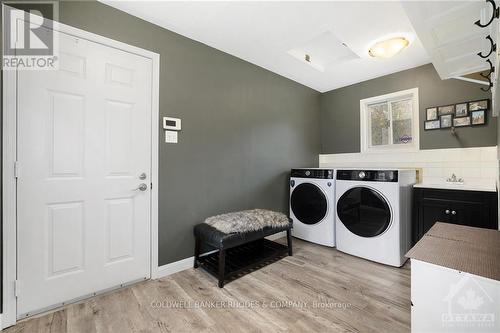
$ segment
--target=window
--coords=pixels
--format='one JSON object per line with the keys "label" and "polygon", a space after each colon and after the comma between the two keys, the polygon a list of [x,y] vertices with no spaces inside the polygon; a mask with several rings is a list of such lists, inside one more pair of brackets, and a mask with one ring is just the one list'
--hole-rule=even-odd
{"label": "window", "polygon": [[366,99],[360,101],[361,131],[361,152],[384,151],[406,151],[419,149],[419,127],[418,88],[407,90],[370,98]]}

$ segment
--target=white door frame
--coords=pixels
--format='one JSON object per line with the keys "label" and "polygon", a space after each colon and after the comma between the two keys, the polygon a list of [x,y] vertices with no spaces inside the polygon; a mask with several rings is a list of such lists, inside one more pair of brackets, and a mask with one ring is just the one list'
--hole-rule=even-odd
{"label": "white door frame", "polygon": [[[17,200],[15,169],[15,163],[17,159],[17,95],[16,91],[17,81],[16,71],[3,70],[3,123],[2,127],[3,151],[2,161],[3,171],[2,176],[3,184],[2,188],[3,218],[3,306],[0,327],[4,328],[15,324],[17,319],[17,302],[15,292],[17,273],[17,234],[16,230],[17,220],[16,214]],[[152,185],[151,194],[151,204],[150,267],[151,279],[155,279],[158,275],[158,197],[159,137],[158,123],[159,119],[159,85],[160,55],[156,53],[136,47],[101,36],[60,23],[54,22],[52,30],[67,34],[121,50],[147,58],[152,61],[151,128],[151,181]],[[5,4],[1,6],[3,12]]]}

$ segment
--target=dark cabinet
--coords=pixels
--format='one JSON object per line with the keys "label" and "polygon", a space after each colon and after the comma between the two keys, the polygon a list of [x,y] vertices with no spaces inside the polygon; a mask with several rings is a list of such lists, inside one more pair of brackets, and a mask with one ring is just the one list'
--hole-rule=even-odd
{"label": "dark cabinet", "polygon": [[417,242],[433,225],[437,221],[441,222],[492,229],[498,229],[498,204],[496,192],[490,192],[440,189],[422,188],[414,188],[413,226],[412,230],[413,236],[413,243]]}

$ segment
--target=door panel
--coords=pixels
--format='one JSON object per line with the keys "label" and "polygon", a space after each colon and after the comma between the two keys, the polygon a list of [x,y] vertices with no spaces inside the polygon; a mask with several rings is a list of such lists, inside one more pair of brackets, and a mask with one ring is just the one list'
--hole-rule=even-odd
{"label": "door panel", "polygon": [[131,176],[131,161],[129,157],[133,152],[133,143],[131,134],[133,130],[133,104],[128,102],[107,100],[105,103],[106,121],[106,160],[108,168],[108,175],[126,175]]}
{"label": "door panel", "polygon": [[107,238],[108,260],[107,264],[114,263],[133,258],[134,246],[134,201],[130,198],[125,198],[123,199],[117,199],[107,200],[108,207],[107,226]]}
{"label": "door panel", "polygon": [[462,225],[478,227],[485,228],[489,228],[490,224],[488,211],[483,203],[475,202],[453,202],[452,207],[452,213],[453,211],[452,218],[453,223]]}
{"label": "door panel", "polygon": [[422,203],[422,212],[423,220],[422,231],[422,235],[424,234],[437,222],[451,223],[451,214],[450,216],[451,208],[451,201],[441,201],[430,199],[424,199]]}
{"label": "door panel", "polygon": [[[18,183],[18,279],[23,288],[18,300],[18,316],[23,317],[68,301],[132,281],[150,277],[150,225],[151,119],[151,60],[113,48],[60,33],[61,67],[58,71],[19,71],[18,79],[18,157],[22,170]],[[142,182],[148,185],[146,191],[133,190]],[[137,179],[142,172],[147,174],[147,180]]]}
{"label": "door panel", "polygon": [[74,203],[69,203],[48,205],[48,228],[47,232],[48,236],[47,250],[48,256],[48,274],[49,278],[55,278],[63,274],[82,271],[83,265],[83,254],[85,253],[83,235],[83,226],[84,220],[83,215],[83,202],[76,202]]}
{"label": "door panel", "polygon": [[85,100],[84,96],[76,95],[64,92],[49,91],[51,105],[50,122],[50,133],[48,133],[52,145],[50,153],[52,161],[51,170],[52,168],[51,177],[82,176],[84,157],[83,159],[84,131],[83,127],[84,121],[84,106]]}

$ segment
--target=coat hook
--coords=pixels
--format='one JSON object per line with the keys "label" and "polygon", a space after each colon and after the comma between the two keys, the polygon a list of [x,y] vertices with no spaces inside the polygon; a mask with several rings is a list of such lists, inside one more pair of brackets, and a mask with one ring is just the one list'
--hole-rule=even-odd
{"label": "coat hook", "polygon": [[486,88],[479,88],[483,91],[486,92],[490,91],[493,86],[493,83],[492,83],[490,78],[488,76],[488,80],[489,84],[488,88],[484,89]]}
{"label": "coat hook", "polygon": [[484,78],[487,79],[489,79],[491,75],[491,72],[490,72],[487,74],[486,75],[481,72],[480,71],[479,75]]}
{"label": "coat hook", "polygon": [[489,79],[491,75],[495,70],[495,68],[491,62],[490,58],[489,60],[488,58],[486,61],[489,65],[490,68],[488,74],[484,75],[486,74],[480,73],[480,75],[484,78]]}
{"label": "coat hook", "polygon": [[496,7],[496,4],[494,0],[485,0],[492,5],[492,15],[489,21],[485,25],[481,24],[480,20],[477,20],[474,24],[482,28],[484,28],[490,25],[495,18],[499,18],[500,14],[500,9]]}
{"label": "coat hook", "polygon": [[488,58],[495,50],[496,52],[497,46],[493,41],[493,40],[489,34],[486,38],[487,39],[490,41],[490,50],[488,54],[484,56],[482,52],[477,53],[477,55],[484,59]]}
{"label": "coat hook", "polygon": [[491,72],[490,72],[487,74],[486,75],[481,72],[480,71],[479,75],[484,78],[486,79],[490,79],[489,78],[491,74]]}

